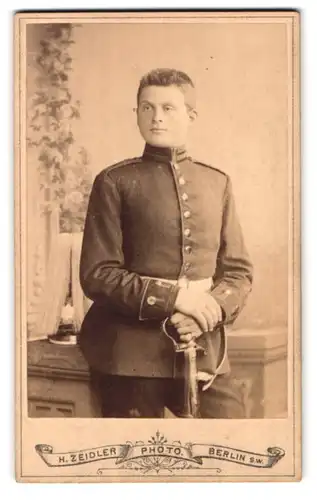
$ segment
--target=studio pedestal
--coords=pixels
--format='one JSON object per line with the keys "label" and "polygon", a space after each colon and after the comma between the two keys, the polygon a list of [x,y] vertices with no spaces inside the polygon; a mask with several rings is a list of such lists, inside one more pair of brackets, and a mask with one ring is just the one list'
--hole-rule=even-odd
{"label": "studio pedestal", "polygon": [[233,375],[241,382],[242,387],[245,391],[245,395],[249,409],[249,416],[252,418],[282,418],[287,416],[287,327],[282,328],[275,328],[256,330],[241,330],[231,331],[228,336],[229,356]]}

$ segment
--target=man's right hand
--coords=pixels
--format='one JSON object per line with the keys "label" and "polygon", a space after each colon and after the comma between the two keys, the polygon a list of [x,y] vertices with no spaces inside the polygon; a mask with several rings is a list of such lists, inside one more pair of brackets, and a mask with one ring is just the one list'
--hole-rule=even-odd
{"label": "man's right hand", "polygon": [[180,342],[187,344],[191,342],[195,343],[195,340],[199,337],[204,333],[201,328],[193,317],[185,315],[179,312],[175,312],[170,318],[170,323],[174,325],[179,335]]}
{"label": "man's right hand", "polygon": [[204,332],[213,330],[218,322],[222,321],[222,310],[220,306],[212,296],[206,292],[194,292],[185,288],[180,288],[175,304],[175,310],[180,312],[195,319]]}

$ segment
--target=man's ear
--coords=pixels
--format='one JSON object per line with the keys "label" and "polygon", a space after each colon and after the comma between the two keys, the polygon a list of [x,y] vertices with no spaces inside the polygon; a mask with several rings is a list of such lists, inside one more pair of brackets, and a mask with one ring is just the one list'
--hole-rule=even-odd
{"label": "man's ear", "polygon": [[133,112],[135,116],[135,119],[138,126],[139,124],[139,120],[138,107],[134,107],[133,110]]}
{"label": "man's ear", "polygon": [[198,116],[198,113],[196,109],[192,108],[189,111],[189,117],[191,122],[194,122]]}

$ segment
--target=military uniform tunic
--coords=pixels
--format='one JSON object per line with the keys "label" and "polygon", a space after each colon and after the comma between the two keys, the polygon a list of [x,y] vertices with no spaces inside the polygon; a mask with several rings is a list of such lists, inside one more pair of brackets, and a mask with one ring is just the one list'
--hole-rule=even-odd
{"label": "military uniform tunic", "polygon": [[[209,292],[221,306],[225,325],[233,323],[242,309],[251,289],[252,267],[244,242],[235,207],[230,177],[214,167],[193,160],[184,149],[157,148],[146,144],[143,155],[105,168],[96,176],[91,193],[84,231],[80,268],[80,280],[84,292],[93,302],[83,324],[79,343],[91,367],[106,374],[152,377],[173,377],[175,354],[171,342],[162,331],[161,321],[173,314],[180,283],[211,278],[212,282]],[[220,327],[207,334],[207,343],[211,356],[207,357],[211,374],[215,370],[219,361]],[[230,367],[227,361],[221,371],[226,372]]]}

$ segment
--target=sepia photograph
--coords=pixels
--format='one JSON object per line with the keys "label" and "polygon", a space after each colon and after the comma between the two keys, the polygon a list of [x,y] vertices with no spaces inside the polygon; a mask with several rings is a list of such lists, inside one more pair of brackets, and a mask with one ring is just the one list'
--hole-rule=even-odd
{"label": "sepia photograph", "polygon": [[16,83],[16,198],[17,406],[19,445],[17,473],[21,481],[120,481],[179,480],[188,481],[300,479],[299,226],[299,77],[298,46],[299,14],[295,12],[229,12],[175,12],[20,14],[15,17]]}

